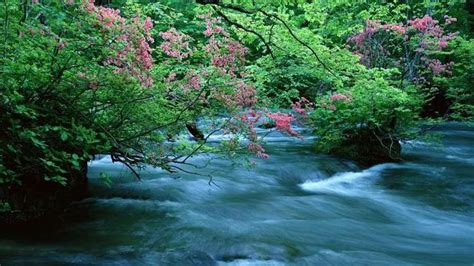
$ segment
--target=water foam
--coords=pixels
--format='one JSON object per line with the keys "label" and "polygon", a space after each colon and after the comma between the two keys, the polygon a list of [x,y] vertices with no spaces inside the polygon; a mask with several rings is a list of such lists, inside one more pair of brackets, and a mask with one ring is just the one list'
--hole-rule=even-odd
{"label": "water foam", "polygon": [[346,172],[338,173],[329,178],[315,181],[313,180],[309,180],[299,185],[303,190],[311,192],[331,192],[336,193],[349,194],[355,190],[365,187],[372,182],[375,178],[379,177],[381,172],[383,172],[385,169],[401,167],[396,164],[380,164],[367,169],[360,172]]}
{"label": "water foam", "polygon": [[457,156],[451,155],[447,155],[446,158],[452,160],[461,162],[469,164],[474,164],[474,158],[464,158]]}

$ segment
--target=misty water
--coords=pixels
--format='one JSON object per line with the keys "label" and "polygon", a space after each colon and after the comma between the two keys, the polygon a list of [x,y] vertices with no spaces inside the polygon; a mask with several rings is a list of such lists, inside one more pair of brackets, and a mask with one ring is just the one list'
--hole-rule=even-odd
{"label": "misty water", "polygon": [[[437,129],[445,136],[441,144],[418,141],[407,143],[403,145],[405,162],[393,164],[382,164],[363,170],[350,161],[314,153],[312,138],[302,140],[271,134],[268,139],[267,149],[271,156],[268,160],[258,160],[255,167],[248,168],[223,160],[214,160],[202,173],[211,173],[216,184],[209,186],[207,177],[180,173],[173,176],[161,170],[151,168],[141,172],[142,180],[138,181],[121,165],[111,163],[110,158],[104,157],[90,163],[89,174],[90,197],[73,205],[64,216],[64,225],[19,233],[13,232],[0,237],[0,265],[36,264],[55,265],[69,264],[86,265],[99,264],[118,265],[347,265],[474,265],[474,131],[465,125],[450,123]],[[109,189],[99,177],[99,172],[109,172],[115,181]],[[209,157],[196,157],[194,163],[205,162]]]}

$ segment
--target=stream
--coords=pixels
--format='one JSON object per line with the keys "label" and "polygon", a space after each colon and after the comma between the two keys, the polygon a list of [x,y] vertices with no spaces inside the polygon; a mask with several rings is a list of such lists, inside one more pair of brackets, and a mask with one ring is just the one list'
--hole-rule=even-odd
{"label": "stream", "polygon": [[[301,140],[272,133],[267,139],[267,148],[270,158],[266,160],[258,159],[255,167],[244,167],[218,158],[200,172],[211,174],[216,185],[209,185],[207,177],[181,173],[173,176],[159,169],[148,168],[141,172],[143,180],[137,181],[123,165],[111,163],[109,156],[90,162],[89,175],[90,197],[73,205],[65,214],[66,225],[25,232],[8,234],[0,237],[0,265],[197,265],[474,265],[474,130],[460,123],[448,123],[436,130],[444,136],[441,143],[413,141],[403,145],[405,162],[399,163],[380,164],[364,170],[351,161],[314,153],[312,138]],[[99,178],[100,172],[108,172],[114,179],[110,188]],[[208,156],[197,156],[192,162],[199,163],[208,160]]]}

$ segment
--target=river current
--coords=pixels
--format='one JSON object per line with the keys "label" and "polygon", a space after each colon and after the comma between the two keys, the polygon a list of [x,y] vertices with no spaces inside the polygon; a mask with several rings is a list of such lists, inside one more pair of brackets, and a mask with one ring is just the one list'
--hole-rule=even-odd
{"label": "river current", "polygon": [[[206,168],[199,171],[205,174],[212,174],[215,185],[209,185],[207,177],[181,173],[173,176],[161,170],[152,168],[142,171],[142,181],[137,181],[124,166],[111,163],[110,158],[103,157],[90,163],[89,176],[90,197],[73,205],[64,215],[65,225],[29,232],[8,234],[0,238],[0,265],[207,265],[474,265],[474,130],[461,124],[449,123],[437,129],[444,137],[441,143],[414,141],[403,145],[405,162],[378,165],[363,170],[351,161],[313,153],[313,139],[300,140],[271,133],[267,139],[267,148],[271,158],[257,161],[256,166],[249,168],[216,159]],[[98,177],[102,171],[112,175],[113,183],[110,188]],[[201,163],[209,158],[202,156],[193,159],[195,163]]]}

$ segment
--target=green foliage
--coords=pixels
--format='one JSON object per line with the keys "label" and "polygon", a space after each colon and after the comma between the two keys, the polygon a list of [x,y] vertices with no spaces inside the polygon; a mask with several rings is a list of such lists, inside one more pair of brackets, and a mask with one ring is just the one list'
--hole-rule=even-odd
{"label": "green foliage", "polygon": [[4,212],[8,212],[11,211],[11,208],[9,203],[7,202],[0,202],[0,213]]}
{"label": "green foliage", "polygon": [[460,37],[455,39],[453,45],[451,58],[455,64],[453,73],[450,77],[440,78],[435,80],[436,84],[445,89],[448,100],[451,101],[451,118],[458,120],[462,120],[473,121],[474,117],[474,92],[473,88],[474,74],[474,39],[467,39]]}
{"label": "green foliage", "polygon": [[164,95],[162,86],[158,85],[150,88],[143,88],[134,74],[116,74],[114,66],[102,64],[106,58],[115,54],[114,45],[122,45],[106,38],[107,32],[99,28],[94,17],[77,6],[54,2],[47,5],[38,5],[25,4],[25,9],[19,9],[15,1],[5,1],[0,19],[4,38],[0,44],[1,58],[0,83],[0,122],[2,129],[0,133],[0,182],[5,188],[13,183],[17,185],[44,181],[65,186],[76,173],[83,171],[85,162],[91,159],[94,154],[104,153],[126,154],[131,150],[144,152],[149,141],[165,140],[161,136],[174,133],[179,127],[172,128],[169,133],[152,130],[173,122],[176,118],[176,114],[181,106],[170,102]]}
{"label": "green foliage", "polygon": [[106,173],[102,172],[100,172],[99,177],[100,179],[103,183],[104,184],[108,187],[111,187],[113,183],[111,176]]}
{"label": "green foliage", "polygon": [[418,114],[423,103],[423,96],[412,86],[402,89],[397,88],[395,83],[390,81],[393,74],[398,74],[396,70],[371,69],[362,72],[355,76],[355,83],[351,86],[339,88],[334,92],[317,98],[317,109],[310,115],[315,126],[315,133],[321,138],[318,142],[318,150],[325,152],[329,152],[335,147],[342,145],[347,139],[359,134],[369,132],[375,137],[382,139],[389,138],[396,140],[413,137],[412,129],[418,123]]}

